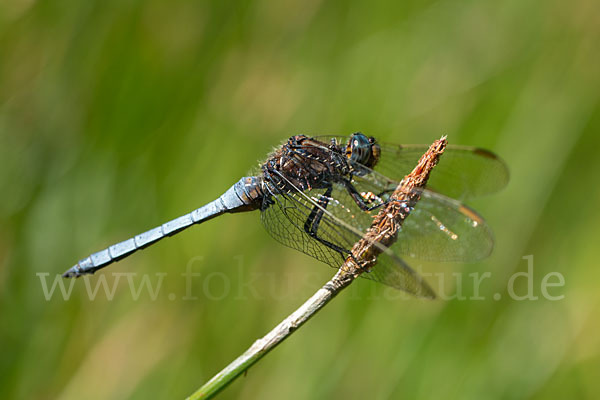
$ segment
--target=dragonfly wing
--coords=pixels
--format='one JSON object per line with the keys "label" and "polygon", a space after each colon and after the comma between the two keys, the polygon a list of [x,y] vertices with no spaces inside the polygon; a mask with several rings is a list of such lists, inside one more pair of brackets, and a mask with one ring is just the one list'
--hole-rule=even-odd
{"label": "dragonfly wing", "polygon": [[416,272],[401,259],[392,253],[385,252],[377,258],[377,262],[370,272],[366,272],[360,275],[360,277],[382,283],[393,288],[404,291],[419,297],[434,299],[436,295],[434,291],[424,279],[423,277]]}
{"label": "dragonfly wing", "polygon": [[423,260],[434,261],[465,262],[474,262],[486,258],[492,251],[494,242],[493,235],[491,230],[481,216],[471,209],[459,202],[428,190],[424,190],[418,203],[405,221],[398,235],[398,239],[392,248],[400,254]]}
{"label": "dragonfly wing", "polygon": [[[447,196],[458,199],[472,198],[493,193],[505,187],[509,179],[508,169],[505,163],[497,156],[489,151],[473,147],[449,145],[440,159],[439,163],[432,172],[427,186]],[[428,146],[424,145],[400,145],[381,143],[381,156],[374,170],[393,180],[400,180],[412,170],[423,153],[427,150]]]}
{"label": "dragonfly wing", "polygon": [[[339,268],[343,263],[347,253],[341,253],[311,237],[305,229],[305,224],[308,219],[318,200],[323,194],[324,190],[314,189],[305,193],[278,193],[265,198],[261,214],[261,219],[265,228],[273,238],[286,246],[293,248],[313,257],[335,268]],[[324,214],[319,224],[318,234],[321,239],[349,252],[355,242],[360,239],[360,235],[347,229],[334,217],[329,214]]]}
{"label": "dragonfly wing", "polygon": [[[370,226],[371,216],[378,211],[366,212],[360,210],[343,186],[334,184],[333,194],[329,197],[327,206],[324,210],[317,232],[319,238],[347,251],[343,254],[327,246],[309,235],[304,227],[314,207],[319,207],[319,201],[324,198],[325,189],[315,189],[303,192],[285,193],[273,193],[266,199],[262,209],[261,218],[267,231],[279,242],[313,257],[337,269],[342,265],[353,245],[363,237],[365,231]],[[380,245],[383,251],[378,258],[378,262],[369,273],[363,273],[362,277],[379,282],[420,297],[434,298],[435,294],[426,282],[404,262],[393,254],[387,247]]]}
{"label": "dragonfly wing", "polygon": [[[436,168],[432,171],[427,186],[449,197],[462,200],[490,194],[498,191],[505,187],[509,179],[508,169],[503,160],[493,153],[484,149],[466,146],[448,145]],[[428,149],[429,145],[401,145],[378,142],[381,151],[380,158],[373,170],[394,181],[399,181],[412,171],[420,158]],[[325,143],[330,143],[334,142],[339,146],[345,145],[350,138],[347,136],[318,136],[317,139]]]}
{"label": "dragonfly wing", "polygon": [[[398,234],[397,240],[390,248],[394,253],[418,259],[430,261],[457,262],[472,262],[480,260],[488,256],[492,252],[494,240],[492,232],[482,217],[468,207],[457,201],[423,188],[420,192],[420,199],[404,222]],[[391,184],[381,184],[384,178],[376,173],[370,173],[363,176],[354,177],[353,186],[366,197],[372,197],[374,205],[387,201],[393,189]],[[336,215],[351,214],[355,227],[365,232],[372,223],[372,217],[378,212],[379,208],[369,212],[360,211],[358,207],[350,204],[351,212],[333,207],[329,211]],[[340,195],[334,192],[333,196]]]}

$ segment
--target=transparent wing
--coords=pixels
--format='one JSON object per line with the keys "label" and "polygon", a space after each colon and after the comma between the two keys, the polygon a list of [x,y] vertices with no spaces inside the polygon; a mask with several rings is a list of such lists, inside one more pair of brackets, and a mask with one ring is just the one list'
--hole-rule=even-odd
{"label": "transparent wing", "polygon": [[[359,219],[353,217],[348,210],[352,210],[364,213],[360,208],[350,206],[355,203],[343,187],[338,187],[333,190],[337,193],[336,197],[331,196],[329,203],[323,213],[317,232],[319,238],[328,242],[345,251],[337,251],[310,236],[305,229],[305,224],[314,208],[319,206],[319,201],[323,199],[324,189],[315,189],[305,192],[283,193],[274,193],[266,198],[262,208],[261,218],[266,229],[272,237],[281,243],[313,257],[337,269],[341,266],[355,243],[362,238],[362,232],[353,226]],[[417,296],[433,298],[435,294],[425,281],[403,261],[392,254],[390,250],[380,245],[383,251],[372,271],[361,275],[361,277],[376,281]],[[330,209],[340,213],[340,218],[331,213]]]}
{"label": "transparent wing", "polygon": [[421,275],[416,272],[401,259],[393,254],[387,252],[380,255],[377,259],[377,263],[370,272],[362,273],[360,277],[379,282],[394,288],[408,292],[417,296],[432,299],[436,297],[434,290],[428,284]]}
{"label": "transparent wing", "polygon": [[423,260],[436,261],[463,262],[474,262],[486,258],[492,252],[494,241],[492,232],[481,216],[468,207],[454,200],[428,190],[424,190],[418,203],[405,221],[398,235],[398,240],[391,249],[400,254]]}
{"label": "transparent wing", "polygon": [[[316,204],[313,199],[319,199],[324,190],[313,189],[304,193],[279,193],[265,198],[261,212],[261,219],[266,229],[273,238],[284,245],[293,248],[313,257],[335,268],[340,268],[347,254],[335,250],[310,236],[304,226]],[[359,240],[360,236],[342,226],[337,219],[324,214],[319,224],[318,234],[321,239],[349,252],[354,243]]]}
{"label": "transparent wing", "polygon": [[[509,179],[508,169],[503,160],[490,151],[474,147],[448,145],[437,166],[432,172],[427,186],[449,197],[461,200],[491,194],[505,187]],[[428,149],[429,145],[404,145],[380,143],[381,151],[380,159],[375,166],[374,170],[394,181],[400,181],[413,169],[419,159]],[[345,144],[350,137],[338,136],[319,136],[318,140],[328,143],[333,139],[339,145]]]}
{"label": "transparent wing", "polygon": [[[492,232],[484,220],[473,210],[457,201],[426,189],[420,191],[421,197],[401,227],[397,240],[390,248],[396,254],[423,260],[449,262],[474,262],[486,257],[492,252],[494,240]],[[335,188],[328,211],[339,219],[347,220],[362,232],[366,231],[372,223],[372,217],[378,213],[380,208],[376,208],[368,212],[362,211],[347,194],[345,188]],[[375,173],[371,173],[353,178],[353,186],[366,198],[372,198],[370,206],[383,205],[395,188],[394,184],[381,184],[384,178]],[[338,199],[345,199],[350,198],[342,202]]]}
{"label": "transparent wing", "polygon": [[[466,199],[493,193],[505,187],[509,179],[508,169],[503,161],[493,153],[479,148],[462,146],[453,146],[449,145],[440,159],[439,163],[432,172],[428,182],[428,186],[447,196],[458,199]],[[381,143],[381,157],[374,170],[394,180],[400,180],[412,170],[423,153],[427,150],[428,146],[424,145],[398,145]]]}

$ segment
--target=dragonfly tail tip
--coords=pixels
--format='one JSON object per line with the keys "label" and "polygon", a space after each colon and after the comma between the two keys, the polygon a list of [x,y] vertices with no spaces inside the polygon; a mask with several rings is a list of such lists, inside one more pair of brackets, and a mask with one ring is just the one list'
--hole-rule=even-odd
{"label": "dragonfly tail tip", "polygon": [[82,274],[81,270],[79,267],[79,265],[76,265],[72,267],[64,273],[62,275],[63,278],[77,278],[81,276]]}
{"label": "dragonfly tail tip", "polygon": [[73,271],[70,268],[69,270],[62,274],[63,279],[64,278],[68,278],[77,277],[77,274]]}

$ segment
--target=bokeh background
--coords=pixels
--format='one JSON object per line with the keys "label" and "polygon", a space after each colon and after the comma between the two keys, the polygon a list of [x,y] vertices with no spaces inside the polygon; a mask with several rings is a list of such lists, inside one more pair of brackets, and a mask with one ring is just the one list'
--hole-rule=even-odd
{"label": "bokeh background", "polygon": [[[90,253],[155,226],[211,201],[252,168],[275,146],[293,134],[351,133],[359,130],[389,142],[429,143],[445,133],[451,143],[482,146],[500,154],[511,168],[511,182],[503,192],[471,203],[495,230],[496,248],[490,259],[475,265],[411,264],[442,277],[442,293],[474,297],[470,273],[491,273],[479,289],[482,300],[443,299],[428,302],[403,296],[369,281],[357,282],[294,335],[220,394],[225,399],[386,398],[503,399],[600,398],[599,240],[600,14],[595,0],[559,0],[358,2],[282,1],[219,2],[110,0],[62,1],[5,0],[0,3],[0,388],[3,398],[66,399],[184,398],[290,313],[334,272],[307,256],[275,243],[262,228],[258,214],[226,215],[167,240],[105,270],[87,281],[92,288],[104,278],[116,287],[110,297],[101,290],[92,301],[83,280],[76,280],[66,301],[57,289],[47,301],[42,285]],[[507,284],[514,273],[527,271],[527,255],[533,255],[532,292],[539,300],[516,301],[507,294]],[[563,273],[565,286],[550,288],[550,294],[565,297],[552,302],[541,295],[541,282],[550,271]],[[132,294],[126,277],[114,273],[135,273],[131,281],[139,287],[144,273],[153,285],[165,274],[155,299],[147,290]],[[188,266],[201,275],[188,283],[181,275]],[[516,279],[516,293],[527,293],[528,281]]]}

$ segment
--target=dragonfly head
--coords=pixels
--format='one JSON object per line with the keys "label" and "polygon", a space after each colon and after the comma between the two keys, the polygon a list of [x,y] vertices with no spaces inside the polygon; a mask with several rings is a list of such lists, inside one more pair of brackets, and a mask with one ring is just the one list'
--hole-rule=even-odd
{"label": "dragonfly head", "polygon": [[380,147],[376,142],[375,138],[366,136],[359,132],[358,132],[351,135],[346,147],[346,157],[352,161],[363,165],[369,168],[373,168],[378,162],[380,155]]}

